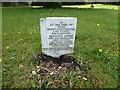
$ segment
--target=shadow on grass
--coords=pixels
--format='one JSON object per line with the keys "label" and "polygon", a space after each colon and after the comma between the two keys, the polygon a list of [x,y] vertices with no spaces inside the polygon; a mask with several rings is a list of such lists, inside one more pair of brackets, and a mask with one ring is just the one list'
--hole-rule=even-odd
{"label": "shadow on grass", "polygon": [[79,10],[92,11],[96,11],[100,10],[109,11],[107,10],[112,11],[113,10],[117,11],[117,9],[114,9],[110,8],[112,9],[102,8],[94,8],[96,7],[92,8],[83,8],[73,7],[69,7],[55,8],[50,8],[36,7],[3,7],[3,10],[5,8],[16,9],[20,9],[33,10]]}
{"label": "shadow on grass", "polygon": [[29,7],[33,9],[39,9],[37,10],[41,9],[45,9],[48,10],[52,9],[53,10],[58,10],[56,9],[60,10],[58,9],[67,10],[116,10],[114,9],[101,8],[84,8],[72,7],[68,7],[56,8],[57,9],[53,8],[45,8],[41,7],[39,8],[35,8]]}

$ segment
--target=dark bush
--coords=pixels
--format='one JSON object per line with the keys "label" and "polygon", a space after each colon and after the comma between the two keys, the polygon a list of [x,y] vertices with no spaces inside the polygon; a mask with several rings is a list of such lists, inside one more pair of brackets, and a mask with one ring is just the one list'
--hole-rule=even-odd
{"label": "dark bush", "polygon": [[19,5],[29,5],[29,3],[27,2],[19,2]]}
{"label": "dark bush", "polygon": [[43,8],[61,8],[62,6],[61,2],[47,2],[43,3]]}
{"label": "dark bush", "polygon": [[110,2],[106,4],[116,5],[120,5],[120,2]]}
{"label": "dark bush", "polygon": [[94,4],[103,4],[116,5],[120,5],[120,2],[91,2]]}
{"label": "dark bush", "polygon": [[25,5],[29,5],[28,2],[3,2],[2,5],[2,7],[13,7]]}
{"label": "dark bush", "polygon": [[43,2],[33,2],[32,1],[31,6],[43,6]]}
{"label": "dark bush", "polygon": [[83,5],[87,3],[85,2],[33,2],[32,1],[31,6],[44,6],[44,8],[61,8],[63,4],[64,5]]}
{"label": "dark bush", "polygon": [[82,5],[86,4],[86,2],[62,2],[62,5]]}
{"label": "dark bush", "polygon": [[14,2],[2,2],[2,7],[8,7],[15,6],[17,4]]}

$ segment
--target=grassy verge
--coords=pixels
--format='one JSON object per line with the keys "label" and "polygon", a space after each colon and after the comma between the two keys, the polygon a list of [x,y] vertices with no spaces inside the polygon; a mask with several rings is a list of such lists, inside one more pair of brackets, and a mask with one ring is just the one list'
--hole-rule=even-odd
{"label": "grassy verge", "polygon": [[[2,28],[3,50],[3,56],[2,60],[3,64],[3,87],[26,87],[37,87],[37,85],[34,79],[32,80],[29,79],[29,74],[35,67],[31,61],[32,57],[41,52],[40,30],[39,29],[39,19],[45,17],[77,17],[78,21],[77,25],[77,29],[75,45],[74,56],[78,61],[81,65],[87,65],[87,64],[92,67],[89,76],[93,77],[89,80],[79,80],[78,77],[75,77],[71,75],[70,74],[70,78],[69,78],[70,82],[68,85],[64,85],[61,87],[77,87],[84,88],[89,87],[87,88],[93,87],[112,88],[116,88],[118,83],[118,71],[117,73],[118,67],[118,54],[119,50],[118,45],[118,6],[106,5],[95,5],[95,9],[87,8],[83,8],[89,6],[87,5],[82,8],[73,8],[51,9],[34,9],[25,7],[23,8],[2,8],[3,11],[2,16],[3,14],[2,21]],[[50,85],[49,81],[51,78],[49,75],[46,80]]]}

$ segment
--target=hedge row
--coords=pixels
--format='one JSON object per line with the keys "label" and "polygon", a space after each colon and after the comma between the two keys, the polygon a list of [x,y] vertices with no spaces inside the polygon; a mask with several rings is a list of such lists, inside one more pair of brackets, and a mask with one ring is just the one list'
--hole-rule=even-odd
{"label": "hedge row", "polygon": [[32,2],[31,6],[43,6],[45,8],[61,8],[63,4],[64,5],[82,5],[87,3],[83,2]]}
{"label": "hedge row", "polygon": [[12,6],[13,7],[23,5],[29,5],[28,2],[17,2],[19,3],[15,2],[2,2],[2,6],[5,7],[11,7]]}

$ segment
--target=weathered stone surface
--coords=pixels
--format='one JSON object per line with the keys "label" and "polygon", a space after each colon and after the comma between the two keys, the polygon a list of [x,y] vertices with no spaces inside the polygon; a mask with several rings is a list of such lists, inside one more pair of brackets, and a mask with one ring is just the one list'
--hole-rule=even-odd
{"label": "weathered stone surface", "polygon": [[74,45],[75,38],[76,26],[77,22],[77,18],[65,17],[49,17],[45,18],[41,18],[40,21],[40,28],[41,26],[40,30],[41,34],[42,46],[42,52],[47,55],[58,58],[62,55],[67,54],[73,53]]}

